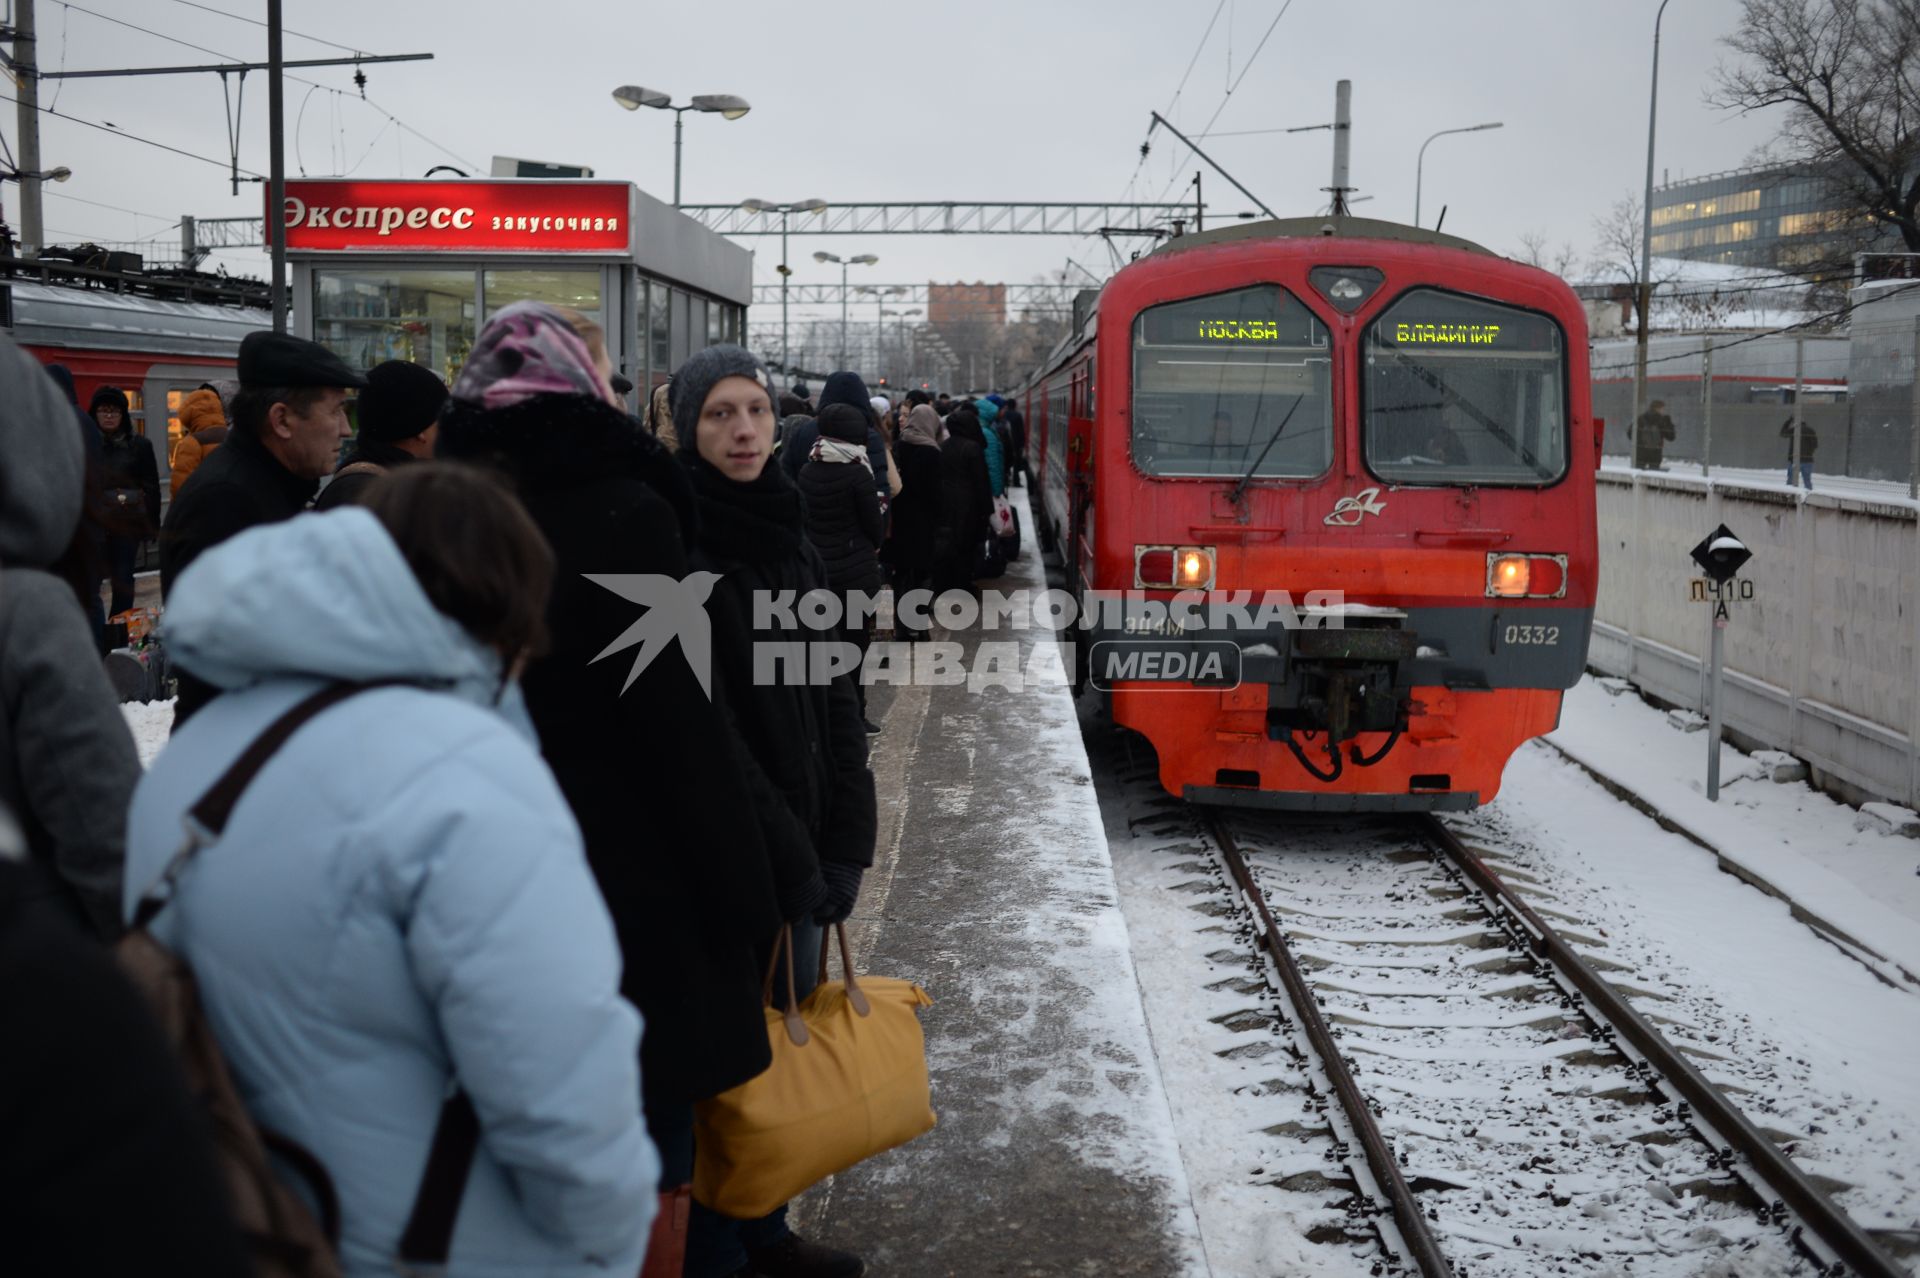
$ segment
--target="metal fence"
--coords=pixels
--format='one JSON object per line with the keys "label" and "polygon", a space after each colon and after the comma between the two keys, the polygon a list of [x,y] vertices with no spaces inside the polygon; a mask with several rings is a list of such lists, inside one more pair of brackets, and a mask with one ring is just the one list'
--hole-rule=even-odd
{"label": "metal fence", "polygon": [[1916,421],[1920,419],[1914,376],[1920,319],[1857,323],[1847,335],[1664,335],[1649,340],[1646,419],[1635,423],[1632,342],[1597,342],[1593,350],[1593,412],[1606,423],[1603,451],[1614,467],[1713,475],[1746,482],[1787,484],[1798,429],[1798,459],[1810,465],[1812,485],[1870,497],[1912,497],[1920,487],[1920,458],[1916,458]]}

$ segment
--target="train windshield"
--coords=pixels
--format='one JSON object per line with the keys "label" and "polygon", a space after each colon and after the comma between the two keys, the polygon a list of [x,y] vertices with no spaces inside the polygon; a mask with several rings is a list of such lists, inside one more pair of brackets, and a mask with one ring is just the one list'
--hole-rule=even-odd
{"label": "train windshield", "polygon": [[1474,298],[1432,290],[1414,290],[1399,299],[1368,329],[1362,399],[1366,458],[1372,473],[1389,482],[1442,485],[1535,485],[1554,482],[1566,473],[1568,441],[1565,408],[1565,346],[1560,327],[1546,316]]}
{"label": "train windshield", "polygon": [[1259,286],[1151,307],[1137,317],[1134,328],[1133,457],[1140,470],[1152,476],[1313,477],[1331,465],[1333,446],[1329,331],[1299,300],[1275,285]]}

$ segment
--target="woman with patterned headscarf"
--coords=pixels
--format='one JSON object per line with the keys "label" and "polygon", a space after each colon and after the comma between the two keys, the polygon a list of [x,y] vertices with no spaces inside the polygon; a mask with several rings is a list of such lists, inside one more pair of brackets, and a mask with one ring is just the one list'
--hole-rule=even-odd
{"label": "woman with patterned headscarf", "polygon": [[[737,1085],[765,1070],[770,1059],[755,954],[782,921],[741,744],[709,690],[709,654],[699,625],[646,634],[649,618],[671,625],[678,606],[699,614],[710,579],[689,575],[688,554],[696,514],[689,481],[666,448],[627,417],[580,334],[561,311],[538,303],[517,303],[496,313],[482,330],[442,418],[437,455],[489,464],[508,475],[556,557],[547,654],[529,666],[522,687],[545,755],[583,831],[586,850],[616,925],[624,956],[623,990],[648,1023],[641,1051],[647,1121],[663,1159],[662,1192],[677,1191],[691,1179],[691,1103]],[[679,584],[681,595],[643,610],[637,590],[663,582]],[[685,1221],[686,1213],[667,1210],[661,1219]]]}

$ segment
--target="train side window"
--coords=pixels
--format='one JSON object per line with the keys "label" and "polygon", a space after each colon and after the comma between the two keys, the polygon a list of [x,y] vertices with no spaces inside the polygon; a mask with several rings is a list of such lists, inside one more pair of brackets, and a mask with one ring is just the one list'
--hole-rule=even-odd
{"label": "train side window", "polygon": [[1164,476],[1304,478],[1322,475],[1333,462],[1333,433],[1329,331],[1302,302],[1277,285],[1258,286],[1169,303],[1141,311],[1133,326],[1134,369],[1132,443],[1134,463],[1146,474]]}
{"label": "train side window", "polygon": [[1545,315],[1477,298],[1421,288],[1398,298],[1367,331],[1362,396],[1365,452],[1369,470],[1386,481],[1409,484],[1534,486],[1553,483],[1565,475],[1568,463],[1565,341],[1558,324]]}

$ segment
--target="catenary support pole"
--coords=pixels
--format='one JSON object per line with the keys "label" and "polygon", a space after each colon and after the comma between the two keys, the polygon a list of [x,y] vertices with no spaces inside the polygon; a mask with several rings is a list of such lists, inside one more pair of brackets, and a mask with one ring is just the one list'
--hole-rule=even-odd
{"label": "catenary support pole", "polygon": [[[35,0],[16,0],[13,49],[17,98],[17,121],[19,140],[18,170],[24,174],[41,172],[41,165]],[[21,217],[21,254],[27,257],[37,257],[44,244],[42,205],[42,178],[24,176],[19,180]]]}
{"label": "catenary support pole", "polygon": [[842,261],[842,321],[841,326],[839,368],[844,369],[848,368],[848,299],[847,288],[849,263]]}
{"label": "catenary support pole", "polygon": [[781,326],[782,376],[791,379],[788,318],[788,285],[791,272],[788,263],[788,226],[791,210],[782,209],[781,256],[779,271],[781,278]]}
{"label": "catenary support pole", "polygon": [[270,186],[267,222],[271,255],[270,301],[274,333],[286,333],[287,323],[285,193],[283,35],[282,0],[267,0],[269,82]]}
{"label": "catenary support pole", "polygon": [[1910,465],[1909,498],[1920,498],[1920,317],[1916,317],[1914,350],[1915,360],[1912,393],[1912,418],[1910,426]]}
{"label": "catenary support pole", "polygon": [[1341,79],[1336,83],[1336,105],[1333,126],[1333,158],[1331,215],[1339,216],[1348,214],[1348,194],[1352,189],[1349,183],[1351,126],[1351,80]]}
{"label": "catenary support pole", "polygon": [[1701,463],[1703,476],[1710,476],[1711,469],[1713,397],[1713,338],[1703,338],[1702,359],[1702,413],[1703,431]]}
{"label": "catenary support pole", "polygon": [[1652,287],[1650,257],[1652,199],[1655,152],[1660,26],[1668,0],[1662,0],[1655,21],[1649,103],[1648,141],[1640,243],[1640,270],[1637,285],[1639,324],[1636,342],[1633,419],[1636,423],[1646,410],[1646,372]]}
{"label": "catenary support pole", "polygon": [[1804,335],[1797,335],[1795,342],[1795,382],[1793,390],[1792,433],[1787,480],[1790,487],[1800,484],[1799,474],[1802,456],[1803,398],[1804,382]]}

